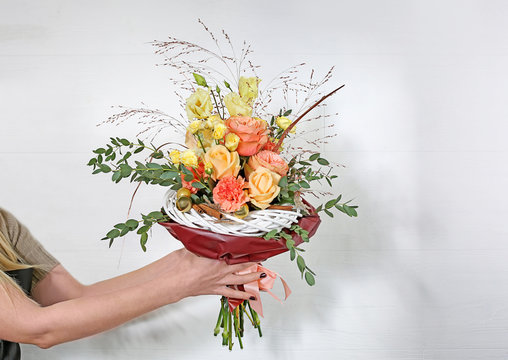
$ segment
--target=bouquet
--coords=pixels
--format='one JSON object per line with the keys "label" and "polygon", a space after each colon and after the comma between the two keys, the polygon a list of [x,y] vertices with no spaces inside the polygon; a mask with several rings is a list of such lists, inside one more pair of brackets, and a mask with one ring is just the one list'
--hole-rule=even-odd
{"label": "bouquet", "polygon": [[[319,90],[331,77],[332,68],[321,81],[314,81],[314,70],[307,85],[296,82],[298,65],[280,74],[266,88],[260,89],[261,80],[256,74],[256,66],[246,60],[252,51],[245,43],[239,57],[223,53],[215,35],[204,26],[219,49],[218,53],[196,44],[170,37],[167,41],[152,42],[157,54],[166,56],[164,64],[178,71],[173,83],[179,86],[175,92],[182,104],[186,117],[176,118],[157,109],[139,108],[122,108],[121,112],[109,118],[107,122],[118,123],[135,116],[146,127],[134,141],[112,136],[108,144],[92,151],[96,154],[87,164],[93,168],[93,174],[110,173],[112,181],[117,183],[125,179],[138,183],[132,199],[141,184],[168,187],[162,207],[141,215],[141,219],[131,219],[115,225],[104,237],[111,247],[114,240],[134,230],[140,237],[141,248],[145,251],[150,230],[155,223],[163,226],[190,251],[202,256],[224,260],[229,263],[258,262],[249,271],[263,271],[269,276],[244,286],[244,290],[257,295],[262,290],[270,293],[278,274],[261,266],[260,262],[288,250],[291,261],[295,261],[302,276],[310,286],[314,285],[316,273],[305,262],[301,245],[314,235],[321,221],[318,214],[322,211],[333,218],[332,208],[352,217],[357,216],[356,206],[340,201],[343,196],[320,190],[323,184],[330,186],[337,177],[333,172],[335,166],[315,151],[330,135],[307,141],[308,147],[292,145],[291,141],[301,120],[316,121],[328,115],[305,118],[314,108],[323,106],[326,99],[339,90],[342,86],[324,95]],[[241,348],[245,322],[250,322],[262,336],[259,317],[262,313],[260,298],[256,295],[256,300],[244,301],[222,297],[214,335],[222,334],[222,343],[231,349],[235,337]],[[287,101],[291,92],[305,96],[298,113],[287,107],[271,112],[269,104],[276,98],[277,90],[281,90],[282,98]],[[153,145],[154,140],[167,127],[181,135],[181,143],[166,140],[160,146]],[[308,201],[307,194],[319,199],[324,195],[332,195],[331,199],[314,208]],[[209,65],[212,59],[229,69],[228,76]],[[289,287],[281,277],[286,297],[290,294]],[[233,48],[230,38],[223,32],[224,40]],[[156,134],[147,140],[149,131]],[[192,56],[198,56],[198,60],[188,60]]]}

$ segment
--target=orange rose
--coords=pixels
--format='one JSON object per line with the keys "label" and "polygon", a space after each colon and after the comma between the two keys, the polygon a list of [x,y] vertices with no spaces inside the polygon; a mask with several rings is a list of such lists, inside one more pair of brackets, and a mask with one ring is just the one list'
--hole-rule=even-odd
{"label": "orange rose", "polygon": [[278,184],[281,178],[280,175],[261,166],[259,166],[255,171],[250,174],[249,181],[249,196],[252,204],[262,209],[266,209],[274,198],[279,194],[280,190]]}
{"label": "orange rose", "polygon": [[281,177],[286,175],[289,169],[288,164],[283,160],[281,156],[274,152],[266,150],[263,150],[258,153],[250,157],[248,163],[249,167],[245,168],[246,173],[246,177],[249,178],[250,173],[256,169],[261,166],[266,168],[280,175]]}
{"label": "orange rose", "polygon": [[240,170],[240,160],[238,152],[230,152],[225,146],[221,145],[214,145],[205,153],[204,158],[205,163],[211,164],[213,170],[212,175],[213,180],[219,180],[226,176],[231,176],[236,177]]}
{"label": "orange rose", "polygon": [[268,136],[267,123],[261,119],[257,119],[245,116],[233,116],[226,120],[226,125],[231,133],[238,135],[240,139],[237,150],[238,154],[242,156],[251,156],[257,153],[268,141]]}

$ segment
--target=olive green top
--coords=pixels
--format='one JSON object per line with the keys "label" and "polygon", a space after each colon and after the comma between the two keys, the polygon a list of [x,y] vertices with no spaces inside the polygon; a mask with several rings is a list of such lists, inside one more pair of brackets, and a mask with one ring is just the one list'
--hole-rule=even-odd
{"label": "olive green top", "polygon": [[21,257],[20,262],[30,265],[34,265],[36,266],[33,273],[32,288],[33,290],[37,283],[45,277],[59,262],[50,254],[43,247],[32,235],[26,227],[22,224],[9,212],[4,209],[0,208],[0,230],[11,243],[17,254]]}

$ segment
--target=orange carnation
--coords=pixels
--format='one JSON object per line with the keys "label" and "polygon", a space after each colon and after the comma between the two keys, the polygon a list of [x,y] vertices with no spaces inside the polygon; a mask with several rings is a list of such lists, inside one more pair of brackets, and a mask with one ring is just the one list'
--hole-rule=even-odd
{"label": "orange carnation", "polygon": [[245,191],[243,190],[246,185],[244,179],[241,177],[236,178],[232,176],[226,176],[219,181],[216,185],[213,190],[213,197],[214,203],[220,205],[221,209],[227,212],[234,212],[240,209],[242,205],[249,201],[249,197]]}

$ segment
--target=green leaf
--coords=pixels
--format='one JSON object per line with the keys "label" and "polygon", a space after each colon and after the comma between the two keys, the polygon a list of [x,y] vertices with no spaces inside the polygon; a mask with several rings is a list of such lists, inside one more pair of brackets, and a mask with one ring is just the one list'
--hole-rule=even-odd
{"label": "green leaf", "polygon": [[124,138],[119,140],[122,145],[126,146],[130,145],[130,141]]}
{"label": "green leaf", "polygon": [[142,147],[138,147],[135,151],[134,149],[134,154],[141,153],[139,152],[143,151],[144,148]]}
{"label": "green leaf", "polygon": [[315,285],[315,279],[313,275],[309,272],[306,272],[305,275],[305,279],[308,284],[308,285],[312,286]]}
{"label": "green leaf", "polygon": [[120,234],[120,230],[116,229],[112,229],[114,230],[109,231],[106,235],[108,238],[113,239],[119,236]]}
{"label": "green leaf", "polygon": [[330,187],[332,187],[332,185],[331,180],[327,177],[325,178]]}
{"label": "green leaf", "polygon": [[353,217],[357,216],[357,213],[355,209],[349,206],[345,205],[343,205],[343,210],[344,208],[345,213],[351,217]]}
{"label": "green leaf", "polygon": [[275,230],[271,230],[271,231],[264,235],[264,238],[267,240],[271,239],[275,237],[277,233],[277,232],[276,228]]}
{"label": "green leaf", "polygon": [[204,77],[198,74],[194,73],[193,74],[194,78],[196,82],[199,86],[208,87],[207,83]]}
{"label": "green leaf", "polygon": [[108,173],[112,170],[111,169],[108,165],[104,164],[100,164],[99,167],[100,168],[102,172],[107,173]]}
{"label": "green leaf", "polygon": [[300,180],[298,184],[300,185],[300,187],[307,189],[311,188],[310,187],[310,186],[307,182],[302,180],[301,182]]}
{"label": "green leaf", "polygon": [[325,208],[328,209],[329,209],[333,207],[338,201],[337,199],[333,199],[331,200],[327,202],[326,201]]}
{"label": "green leaf", "polygon": [[314,154],[309,157],[309,161],[314,161],[318,159],[320,155],[319,153],[316,153]]}
{"label": "green leaf", "polygon": [[291,248],[290,251],[290,260],[293,261],[295,259],[296,255],[296,250],[293,248]]}
{"label": "green leaf", "polygon": [[334,217],[333,213],[326,209],[323,211],[329,216],[333,218]]}
{"label": "green leaf", "polygon": [[228,90],[233,91],[230,85],[227,81],[224,81],[224,83],[227,89],[230,89]]}
{"label": "green leaf", "polygon": [[191,183],[192,186],[198,189],[202,189],[206,187],[201,183],[197,181],[195,181]]}
{"label": "green leaf", "polygon": [[221,90],[220,89],[218,85],[216,85],[216,92],[220,95]]}
{"label": "green leaf", "polygon": [[127,226],[123,223],[119,223],[115,225],[114,224],[114,228],[120,229],[121,230],[125,228]]}
{"label": "green leaf", "polygon": [[162,173],[160,177],[160,179],[165,180],[173,179],[178,176],[178,172],[174,171],[167,171],[163,173]]}
{"label": "green leaf", "polygon": [[162,169],[161,165],[157,163],[147,163],[146,166],[147,168],[152,169]]}
{"label": "green leaf", "polygon": [[139,222],[137,220],[133,219],[129,219],[125,224],[129,229],[133,230],[137,228],[139,224]]}
{"label": "green leaf", "polygon": [[94,153],[99,154],[103,154],[107,151],[103,148],[99,148],[95,150],[93,150]]}
{"label": "green leaf", "polygon": [[290,115],[292,112],[292,110],[290,109],[286,111],[285,111],[283,115],[284,117],[285,115],[285,117]]}
{"label": "green leaf", "polygon": [[112,181],[115,182],[116,182],[121,179],[122,175],[121,177],[121,172],[119,171],[115,171],[112,176]]}
{"label": "green leaf", "polygon": [[121,176],[125,178],[130,176],[133,169],[129,165],[125,164],[121,164],[120,166],[120,170]]}
{"label": "green leaf", "polygon": [[281,187],[287,187],[288,185],[288,180],[287,176],[283,176],[279,181],[278,186]]}
{"label": "green leaf", "polygon": [[327,160],[323,158],[318,158],[317,160],[319,164],[323,165],[324,166],[330,165],[329,164],[328,160]]}
{"label": "green leaf", "polygon": [[120,236],[124,236],[131,230],[127,227],[126,227],[122,229],[120,233]]}
{"label": "green leaf", "polygon": [[184,180],[188,182],[192,181],[194,179],[194,175],[192,174],[187,174],[184,176]]}
{"label": "green leaf", "polygon": [[92,166],[92,165],[96,164],[97,160],[96,158],[92,158],[87,164],[88,166]]}
{"label": "green leaf", "polygon": [[300,271],[303,275],[303,271],[305,270],[306,265],[303,257],[299,255],[297,257],[297,264]]}
{"label": "green leaf", "polygon": [[154,211],[150,213],[147,216],[150,218],[152,218],[156,220],[162,219],[165,216],[159,211]]}
{"label": "green leaf", "polygon": [[320,207],[316,208],[316,212],[318,212],[322,211],[323,205],[319,205],[319,206]]}
{"label": "green leaf", "polygon": [[300,163],[299,164],[306,166],[310,166],[312,165],[308,162],[302,160],[298,162]]}
{"label": "green leaf", "polygon": [[143,251],[146,252],[146,245],[148,238],[148,234],[146,233],[142,233],[140,239],[140,244],[142,248]]}
{"label": "green leaf", "polygon": [[140,234],[148,232],[149,228],[150,230],[150,225],[146,225],[141,227],[140,227],[137,232],[137,234]]}

